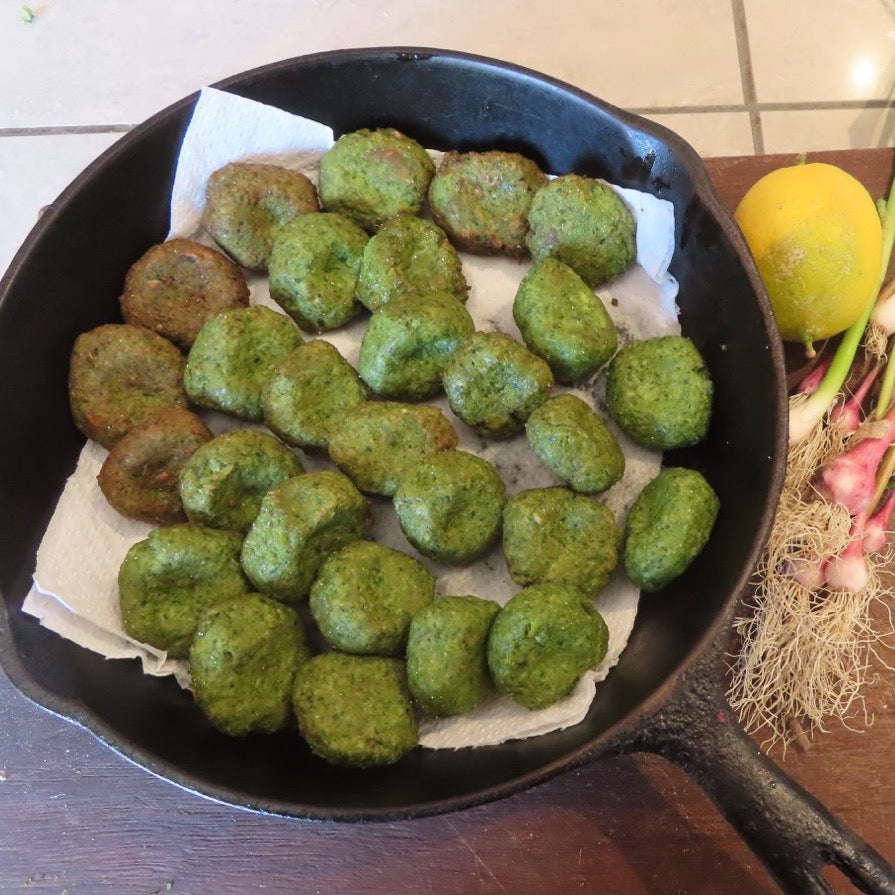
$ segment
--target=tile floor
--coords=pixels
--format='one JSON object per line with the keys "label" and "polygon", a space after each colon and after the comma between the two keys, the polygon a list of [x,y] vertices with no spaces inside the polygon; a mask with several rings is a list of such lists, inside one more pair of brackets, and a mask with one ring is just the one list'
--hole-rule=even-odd
{"label": "tile floor", "polygon": [[508,60],[545,72],[673,128],[705,156],[888,145],[895,141],[895,0],[630,0],[626,3],[518,0],[514,5],[457,0],[448,5],[427,0],[127,0],[1,0],[0,11],[0,272],[5,269],[40,211],[90,161],[131,126],[202,85],[264,63],[316,51],[353,46],[427,46],[461,50]]}

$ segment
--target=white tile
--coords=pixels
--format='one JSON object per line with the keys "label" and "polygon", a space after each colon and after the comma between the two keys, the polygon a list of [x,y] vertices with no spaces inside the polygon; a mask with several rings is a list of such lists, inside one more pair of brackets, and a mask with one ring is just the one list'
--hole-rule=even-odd
{"label": "white tile", "polygon": [[640,107],[741,102],[741,94],[730,0],[630,0],[625,4],[555,0],[549,6],[535,0],[521,0],[512,6],[475,0],[455,0],[450,6],[434,0],[384,0],[377,4],[355,0],[242,0],[80,0],[35,2],[37,17],[25,26],[10,8],[0,18],[0,127],[36,127],[71,124],[135,123],[205,84],[264,63],[316,51],[355,46],[415,45],[459,50],[506,59],[571,82],[616,104]]}
{"label": "white tile", "polygon": [[895,78],[895,6],[886,0],[781,0],[744,0],[758,102],[797,102],[880,99],[892,97]]}
{"label": "white tile", "polygon": [[85,167],[104,150],[119,138],[122,134],[65,134],[67,135],[5,137],[0,140],[0,207],[4,208],[0,220],[0,272],[5,271],[17,250],[37,220],[41,208],[52,202]]}
{"label": "white tile", "polygon": [[858,109],[850,108],[810,111],[767,111],[762,114],[762,122],[766,152],[794,152],[887,146],[895,145],[895,112],[891,109]]}
{"label": "white tile", "polygon": [[742,112],[710,113],[677,113],[655,114],[648,116],[653,120],[673,130],[689,143],[702,157],[711,157],[735,155],[754,155],[754,143],[748,112]]}

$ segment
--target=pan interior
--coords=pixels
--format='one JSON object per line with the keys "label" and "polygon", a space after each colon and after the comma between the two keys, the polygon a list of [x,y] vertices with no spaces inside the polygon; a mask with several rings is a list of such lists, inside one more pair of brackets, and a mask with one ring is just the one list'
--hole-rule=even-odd
{"label": "pan interior", "polygon": [[384,49],[327,53],[281,62],[229,79],[219,87],[330,124],[339,133],[362,127],[395,126],[435,149],[513,149],[531,157],[552,174],[574,171],[654,193],[673,202],[676,214],[676,255],[670,271],[679,279],[682,328],[705,354],[715,383],[717,403],[706,442],[665,462],[693,465],[703,470],[721,497],[722,511],[710,545],[689,572],[659,596],[644,598],[631,641],[584,722],[568,730],[502,746],[452,752],[418,750],[395,767],[361,773],[332,768],[313,757],[295,735],[231,739],[213,731],[174,682],[144,676],[135,662],[110,662],[58,638],[18,611],[30,584],[36,547],[83,442],[70,421],[66,388],[68,356],[76,334],[117,317],[120,285],[128,266],[167,231],[167,205],[178,149],[195,97],[173,105],[127,135],[74,182],[41,219],[0,285],[0,414],[11,437],[0,440],[0,511],[15,522],[0,543],[0,661],[13,682],[35,701],[89,727],[115,750],[180,785],[246,807],[292,815],[346,819],[412,816],[470,804],[514,791],[601,749],[608,731],[628,724],[727,619],[763,540],[781,469],[782,367],[767,308],[735,226],[722,211],[694,152],[670,132],[532,72],[484,59],[439,51]]}

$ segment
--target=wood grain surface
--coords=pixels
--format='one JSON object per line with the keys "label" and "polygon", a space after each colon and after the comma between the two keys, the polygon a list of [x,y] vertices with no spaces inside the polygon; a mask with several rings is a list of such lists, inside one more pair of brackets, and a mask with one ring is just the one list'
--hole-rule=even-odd
{"label": "wood grain surface", "polygon": [[[405,822],[362,825],[316,823],[261,816],[221,805],[181,790],[128,763],[86,732],[28,702],[0,673],[0,891],[62,895],[135,895],[263,892],[344,895],[356,893],[468,893],[472,895],[591,892],[655,895],[735,892],[739,895],[766,895],[779,889],[698,787],[662,758],[640,755],[603,759],[505,800],[445,816]],[[873,723],[854,732],[835,723],[807,749],[772,753],[786,771],[885,856],[895,861],[895,675],[879,664],[879,677],[867,691],[867,711]],[[748,186],[765,171],[796,159],[791,156],[709,159],[708,167],[724,201],[733,206]],[[889,149],[815,154],[809,158],[833,161],[860,177],[874,195],[884,195],[892,178],[895,159]],[[838,893],[855,891],[833,870],[828,877]]]}

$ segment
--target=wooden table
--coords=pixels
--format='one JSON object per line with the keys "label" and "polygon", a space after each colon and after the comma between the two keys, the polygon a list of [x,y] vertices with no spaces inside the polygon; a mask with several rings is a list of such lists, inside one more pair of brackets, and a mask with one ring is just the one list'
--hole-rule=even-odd
{"label": "wooden table", "polygon": [[[778,892],[770,877],[698,787],[665,760],[649,755],[604,759],[505,800],[447,816],[412,821],[360,826],[293,821],[251,814],[188,794],[132,765],[103,746],[89,734],[27,702],[0,673],[0,891],[73,895],[128,895],[238,893],[253,891],[331,895],[429,893],[470,895],[591,892],[655,895],[735,892],[747,895]],[[895,860],[895,673],[881,668],[880,678],[865,694],[873,725],[859,733],[835,725],[806,751],[790,748],[783,762],[784,769],[890,860]],[[711,159],[708,166],[724,200],[732,205],[760,174],[793,157]],[[817,154],[854,172],[876,196],[887,193],[895,161],[889,149]],[[838,892],[854,891],[837,872],[828,873]]]}

